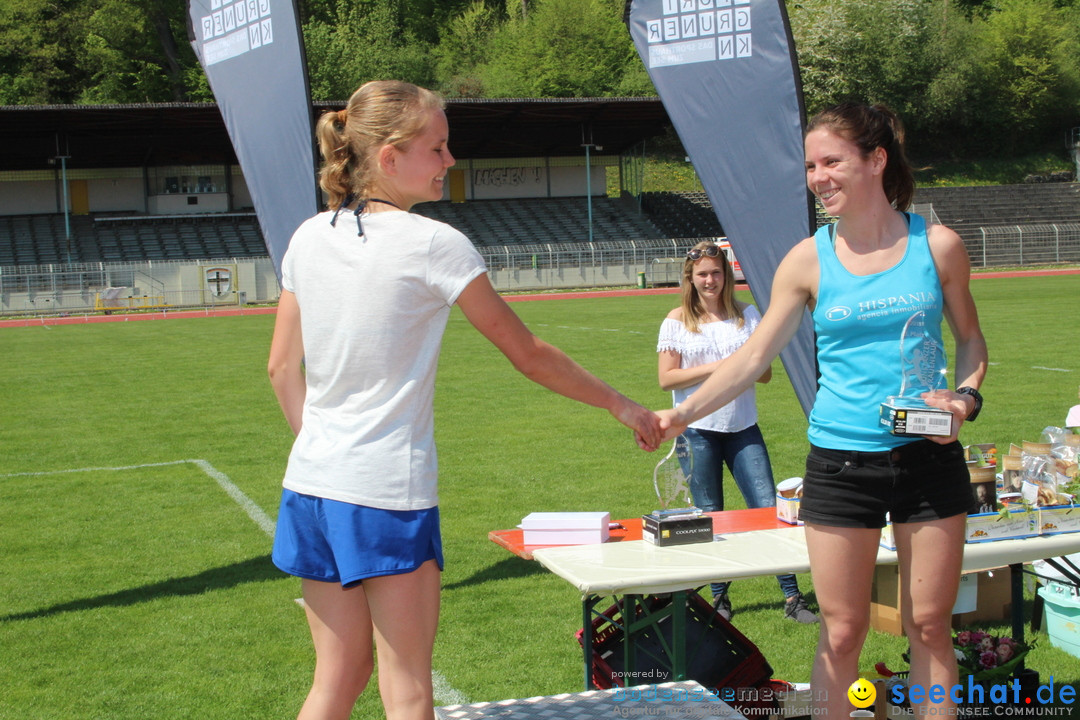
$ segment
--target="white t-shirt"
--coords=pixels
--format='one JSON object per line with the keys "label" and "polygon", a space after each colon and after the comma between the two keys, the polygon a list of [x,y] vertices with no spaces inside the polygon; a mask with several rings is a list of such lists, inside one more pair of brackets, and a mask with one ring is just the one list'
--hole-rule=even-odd
{"label": "white t-shirt", "polygon": [[[727,320],[699,325],[700,333],[691,333],[680,320],[665,318],[660,329],[656,352],[671,351],[679,353],[681,357],[680,368],[690,368],[724,359],[741,347],[760,322],[760,314],[754,306],[746,305],[743,309],[744,322],[741,328],[737,327],[737,320]],[[756,424],[757,418],[755,389],[753,385],[731,402],[713,413],[690,424],[692,428],[724,432],[738,432]],[[672,391],[673,404],[676,408],[699,387],[699,383],[692,386]]]}
{"label": "white t-shirt", "polygon": [[466,236],[446,224],[406,212],[383,212],[361,215],[364,235],[358,237],[357,220],[351,212],[343,211],[331,227],[332,212],[324,212],[306,221],[294,234],[282,263],[282,287],[296,295],[300,311],[307,384],[301,429],[292,447],[283,486],[299,493],[391,510],[416,510],[437,506],[437,464],[433,423],[434,383],[442,337],[452,305],[470,282],[486,270],[485,263]]}

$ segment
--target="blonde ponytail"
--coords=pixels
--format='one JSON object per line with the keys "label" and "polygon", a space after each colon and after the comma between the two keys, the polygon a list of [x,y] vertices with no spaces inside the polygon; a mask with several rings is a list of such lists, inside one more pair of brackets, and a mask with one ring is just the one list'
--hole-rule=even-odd
{"label": "blonde ponytail", "polygon": [[320,186],[328,194],[328,207],[337,211],[350,195],[362,200],[367,197],[374,179],[374,156],[383,145],[393,145],[404,149],[412,139],[423,132],[430,110],[443,110],[444,102],[438,95],[410,83],[395,81],[370,81],[353,93],[345,110],[324,112],[316,124],[316,135],[323,162],[320,171]]}

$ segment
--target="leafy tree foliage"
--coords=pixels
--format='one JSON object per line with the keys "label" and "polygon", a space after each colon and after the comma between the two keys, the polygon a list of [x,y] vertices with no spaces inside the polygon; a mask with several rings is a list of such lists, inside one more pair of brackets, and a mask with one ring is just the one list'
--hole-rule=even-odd
{"label": "leafy tree foliage", "polygon": [[473,3],[458,16],[450,18],[442,27],[440,43],[433,50],[436,76],[443,93],[453,97],[482,97],[484,88],[477,69],[487,62],[489,55],[489,39],[506,18],[505,14],[483,2],[478,1]]}
{"label": "leafy tree foliage", "polygon": [[183,0],[6,0],[0,7],[0,104],[112,103],[189,100],[206,82],[189,71],[197,64],[186,37]]}
{"label": "leafy tree foliage", "polygon": [[403,6],[408,3],[398,0],[328,0],[320,4],[319,12],[306,22],[303,29],[313,98],[327,100],[345,100],[360,85],[369,80],[380,79],[403,79],[423,85],[431,85],[435,77],[430,62],[430,45],[412,35],[404,25]]}
{"label": "leafy tree foliage", "polygon": [[64,4],[57,0],[7,0],[0,4],[0,104],[27,104],[72,103],[78,98],[79,90],[87,81],[87,75],[76,50],[82,39],[78,29],[85,21],[87,10],[78,4]]}
{"label": "leafy tree foliage", "polygon": [[878,0],[869,4],[854,0],[789,0],[788,4],[809,112],[845,99],[887,103],[901,114],[916,140],[928,150],[962,152],[991,145],[1001,150],[1018,150],[1040,144],[1059,133],[1080,115],[1078,8],[1075,0],[994,0],[959,2],[955,0]]}
{"label": "leafy tree foliage", "polygon": [[980,41],[979,54],[984,75],[981,79],[987,104],[983,121],[992,116],[997,122],[981,124],[980,132],[989,140],[1022,147],[1024,138],[1041,136],[1080,118],[1080,13],[1077,8],[1059,7],[1050,0],[999,0],[993,12],[977,22]]}
{"label": "leafy tree foliage", "polygon": [[478,69],[487,93],[494,97],[596,97],[616,94],[626,69],[640,63],[628,33],[621,21],[623,0],[545,0],[541,3],[533,1],[528,7],[527,17],[512,17],[493,34],[490,59]]}

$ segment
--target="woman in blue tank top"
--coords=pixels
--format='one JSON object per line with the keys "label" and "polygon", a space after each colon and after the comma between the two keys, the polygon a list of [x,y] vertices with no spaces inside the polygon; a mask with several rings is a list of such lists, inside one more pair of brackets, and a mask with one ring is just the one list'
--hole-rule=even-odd
{"label": "woman in blue tank top", "polygon": [[[880,533],[888,515],[893,522],[904,599],[903,623],[911,644],[911,685],[951,687],[958,681],[950,625],[961,570],[966,512],[971,502],[968,476],[957,434],[965,421],[974,421],[983,403],[978,391],[987,370],[987,349],[969,287],[970,262],[960,237],[950,229],[906,212],[914,193],[913,175],[904,154],[902,123],[888,108],[847,103],[823,111],[810,122],[805,138],[806,184],[836,221],[796,245],[778,266],[767,312],[753,335],[677,408],[660,412],[668,437],[734,399],[757,379],[794,334],[807,308],[815,323],[820,380],[808,432],[809,446],[801,511],[822,624],[811,682],[823,704],[821,713],[844,717],[852,710],[846,691],[857,678],[858,658],[869,627],[869,604]],[[942,318],[948,322],[955,340],[955,389],[922,393],[926,404],[952,413],[952,436],[917,437],[895,435],[879,421],[879,405],[898,390],[902,373],[898,339],[908,319],[922,311],[929,336],[940,342]],[[950,714],[953,700],[947,697],[932,708],[916,708],[916,713]]]}

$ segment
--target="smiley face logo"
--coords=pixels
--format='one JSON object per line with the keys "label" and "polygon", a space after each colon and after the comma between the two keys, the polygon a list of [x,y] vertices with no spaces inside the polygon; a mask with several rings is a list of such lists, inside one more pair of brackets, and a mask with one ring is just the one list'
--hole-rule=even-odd
{"label": "smiley face logo", "polygon": [[860,678],[849,687],[847,694],[849,700],[854,707],[862,709],[867,708],[873,704],[876,698],[876,690],[874,685],[864,678]]}

